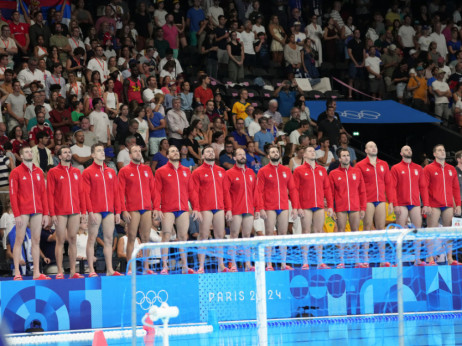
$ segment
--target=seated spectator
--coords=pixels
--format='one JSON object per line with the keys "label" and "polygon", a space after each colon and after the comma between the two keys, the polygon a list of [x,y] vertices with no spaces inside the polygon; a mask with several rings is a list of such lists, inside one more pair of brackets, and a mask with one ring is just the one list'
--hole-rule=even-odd
{"label": "seated spectator", "polygon": [[198,142],[195,138],[197,135],[197,128],[192,126],[191,126],[187,128],[186,128],[183,133],[184,137],[183,143],[187,146],[189,154],[194,160],[197,164],[201,164],[201,158],[200,147]]}
{"label": "seated spectator", "polygon": [[33,164],[40,168],[45,172],[47,172],[49,166],[53,166],[53,159],[51,151],[46,147],[49,143],[50,138],[47,132],[43,131],[38,133],[35,137],[36,137],[37,143],[32,149],[32,153],[33,157],[32,160]]}
{"label": "seated spectator", "polygon": [[37,115],[36,117],[37,121],[37,125],[33,126],[28,136],[30,146],[32,147],[38,144],[37,135],[38,133],[43,132],[47,133],[48,136],[50,140],[49,141],[48,148],[53,148],[54,146],[53,132],[51,128],[45,121],[45,115],[41,110]]}
{"label": "seated spectator", "polygon": [[297,144],[294,149],[293,152],[294,152],[294,156],[290,158],[289,164],[289,168],[290,168],[292,172],[299,166],[303,164],[303,155],[306,148],[298,144]]}
{"label": "seated spectator", "polygon": [[231,169],[235,164],[235,159],[234,161],[233,155],[234,147],[232,142],[226,142],[225,145],[225,150],[220,154],[219,159],[220,166],[227,170]]}
{"label": "seated spectator", "polygon": [[203,73],[200,77],[200,84],[194,91],[194,98],[196,102],[200,102],[201,104],[205,104],[209,100],[213,100],[214,97],[213,92],[209,85],[210,85],[210,79],[208,75]]}
{"label": "seated spectator", "polygon": [[262,166],[261,158],[259,154],[256,151],[256,146],[255,142],[252,141],[247,144],[246,159],[247,159],[246,163],[247,167],[251,168],[255,173],[256,175]]}
{"label": "seated spectator", "polygon": [[290,133],[289,137],[289,141],[292,145],[287,151],[292,154],[294,154],[294,151],[293,151],[298,144],[299,143],[299,139],[302,134],[306,134],[306,133],[309,129],[309,122],[306,120],[302,120],[299,127],[291,132]]}
{"label": "seated spectator", "polygon": [[332,153],[329,148],[330,148],[330,142],[329,138],[325,137],[324,137],[320,139],[320,149],[316,150],[316,155],[317,163],[324,167],[325,169],[329,168],[330,164],[335,161],[334,157]]}
{"label": "seated spectator", "polygon": [[290,116],[291,116],[289,121],[284,125],[284,132],[285,132],[290,135],[292,132],[300,127],[300,121],[301,123],[300,115],[301,117],[300,109],[296,107],[291,108]]}
{"label": "seated spectator", "polygon": [[259,123],[259,119],[264,116],[263,115],[263,110],[259,109],[255,109],[255,111],[246,118],[247,122],[247,130],[250,137],[253,138],[255,134],[256,133],[261,130]]}
{"label": "seated spectator", "polygon": [[267,156],[267,153],[265,153],[264,149],[267,144],[274,144],[275,137],[274,136],[272,132],[268,131],[268,119],[265,117],[263,117],[259,119],[259,124],[261,128],[261,130],[256,133],[254,137],[255,145],[256,143],[256,148],[255,148],[257,153],[263,156]]}
{"label": "seated spectator", "polygon": [[13,226],[8,235],[6,241],[6,258],[10,260],[10,267],[12,271],[12,276],[21,275],[27,275],[32,276],[33,269],[33,265],[31,249],[32,245],[31,235],[31,231],[29,227],[27,227],[25,232],[23,245],[21,251],[21,258],[19,264],[21,273],[15,273],[13,265],[13,250],[16,239],[16,226]]}
{"label": "seated spectator", "polygon": [[407,90],[412,93],[412,106],[417,109],[421,111],[427,112],[428,110],[429,99],[428,96],[428,88],[427,81],[424,75],[424,68],[420,63],[416,68],[417,74],[412,74],[407,85]]}
{"label": "seated spectator", "polygon": [[72,155],[72,165],[77,168],[83,173],[84,168],[88,167],[91,163],[93,161],[91,155],[91,147],[85,145],[85,135],[83,130],[77,130],[74,134],[75,144],[70,147]]}
{"label": "seated spectator", "polygon": [[251,140],[245,128],[244,121],[242,118],[236,121],[236,130],[232,132],[231,133],[232,137],[231,141],[233,144],[235,149],[239,148],[243,148],[244,150],[247,145],[247,143]]}
{"label": "seated spectator", "polygon": [[232,108],[233,124],[236,124],[236,120],[239,119],[246,119],[247,115],[245,111],[248,106],[251,104],[247,102],[248,96],[248,91],[245,89],[241,89],[239,93],[239,101],[235,102]]}
{"label": "seated spectator", "polygon": [[63,67],[60,63],[54,63],[52,67],[52,72],[50,78],[47,78],[45,82],[45,86],[46,94],[47,98],[50,98],[50,94],[52,90],[57,90],[59,94],[59,96],[66,96],[66,82],[65,78],[62,77],[62,73]]}
{"label": "seated spectator", "polygon": [[[55,131],[59,129],[64,133],[69,133],[72,126],[73,126],[71,112],[66,106],[66,100],[63,96],[59,96],[57,102],[57,108],[52,110],[50,113],[50,120],[52,124]],[[97,116],[96,110],[90,114],[90,119],[91,119]],[[102,101],[100,104],[102,105]]]}
{"label": "seated spectator", "polygon": [[40,250],[42,257],[44,263],[46,264],[43,269],[44,273],[49,274],[57,274],[58,270],[56,263],[55,251],[56,243],[56,234],[55,230],[51,228],[51,223],[42,228],[40,239]]}
{"label": "seated spectator", "polygon": [[224,150],[225,146],[225,139],[226,135],[223,132],[219,131],[215,131],[212,136],[211,145],[215,152],[215,157],[218,158],[220,157],[220,153]]}
{"label": "seated spectator", "polygon": [[335,115],[335,111],[333,106],[329,106],[327,109],[327,118],[318,123],[318,139],[321,139],[323,137],[328,137],[331,143],[338,143],[338,139],[341,133],[345,133],[348,134],[341,123]]}
{"label": "seated spectator", "polygon": [[190,157],[188,148],[186,145],[182,145],[181,149],[180,150],[180,161],[181,165],[190,169],[191,171],[195,169],[197,166],[194,160]]}
{"label": "seated spectator", "polygon": [[13,92],[9,94],[5,101],[7,112],[9,115],[8,128],[11,129],[18,125],[23,127],[25,123],[24,114],[25,116],[26,102],[26,97],[22,94],[20,82],[18,80],[14,80],[12,86],[13,84]]}
{"label": "seated spectator", "polygon": [[[343,133],[340,135],[338,148],[340,148],[347,149],[350,155],[350,163],[353,167],[356,163],[357,159],[355,151],[352,147],[349,146],[349,142],[348,137],[345,133]],[[334,156],[335,160],[338,160],[338,158],[335,151]]]}

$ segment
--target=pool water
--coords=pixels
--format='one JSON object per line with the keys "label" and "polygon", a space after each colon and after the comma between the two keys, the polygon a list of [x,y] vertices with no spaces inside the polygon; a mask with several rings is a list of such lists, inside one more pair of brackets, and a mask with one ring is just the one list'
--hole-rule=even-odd
{"label": "pool water", "polygon": [[[268,345],[272,346],[281,345],[330,345],[335,346],[358,345],[385,345],[395,346],[399,345],[398,334],[398,324],[396,315],[392,316],[356,317],[320,319],[306,319],[269,321],[268,332]],[[447,313],[445,314],[423,314],[406,316],[405,327],[405,345],[462,345],[462,313]],[[220,324],[219,330],[206,334],[170,336],[169,340],[171,346],[215,345],[220,346],[248,346],[258,345],[257,331],[255,322],[236,322],[232,323]],[[107,339],[108,345],[131,345],[131,339]],[[48,343],[48,345],[65,346],[91,345],[91,342],[75,342]],[[155,339],[155,345],[162,345],[162,337],[158,336]],[[136,345],[144,345],[143,338],[139,337]],[[68,338],[72,340],[71,333]],[[54,339],[51,335],[50,341]]]}

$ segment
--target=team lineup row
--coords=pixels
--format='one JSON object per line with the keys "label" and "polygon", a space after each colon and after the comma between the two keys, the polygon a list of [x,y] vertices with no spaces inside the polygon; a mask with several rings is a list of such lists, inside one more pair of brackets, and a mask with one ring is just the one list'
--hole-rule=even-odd
{"label": "team lineup row", "polygon": [[[401,151],[402,161],[390,169],[387,163],[377,158],[378,150],[375,142],[368,142],[365,149],[367,157],[352,168],[348,150],[340,148],[337,153],[341,166],[328,174],[326,169],[316,163],[316,153],[314,147],[306,147],[304,154],[304,163],[291,172],[289,168],[280,164],[280,153],[277,146],[270,147],[268,154],[270,162],[256,174],[246,166],[246,152],[238,148],[234,154],[235,166],[227,171],[215,164],[215,152],[211,146],[205,146],[202,151],[203,164],[193,172],[181,165],[179,149],[171,145],[167,152],[168,164],[158,169],[154,177],[151,168],[142,164],[141,148],[137,145],[130,148],[130,164],[120,170],[118,175],[104,164],[105,154],[103,145],[93,145],[91,151],[94,162],[82,173],[71,165],[72,154],[69,147],[63,146],[58,152],[60,164],[48,172],[46,183],[42,171],[32,163],[32,149],[23,147],[20,152],[23,163],[10,173],[10,200],[16,223],[16,240],[13,248],[14,280],[22,280],[19,269],[22,248],[26,227],[30,225],[34,268],[32,278],[42,280],[51,279],[39,271],[41,227],[48,224],[50,216],[56,228],[56,257],[58,269],[57,279],[64,279],[62,250],[65,240],[69,243],[70,278],[83,278],[75,272],[76,250],[76,236],[81,218],[89,218],[89,231],[86,251],[91,278],[97,276],[94,267],[94,246],[98,230],[102,226],[104,237],[104,256],[108,275],[122,275],[112,269],[112,242],[114,224],[120,222],[121,215],[128,224],[127,254],[132,254],[137,233],[142,242],[148,242],[152,218],[162,220],[162,241],[169,242],[175,224],[178,240],[187,240],[190,204],[193,218],[199,221],[199,241],[208,239],[212,228],[216,239],[225,237],[225,221],[230,221],[230,238],[250,237],[254,219],[261,218],[265,221],[265,235],[273,235],[276,226],[278,234],[286,235],[289,221],[289,199],[292,205],[291,218],[301,217],[302,233],[322,232],[326,209],[328,214],[336,218],[339,233],[344,231],[348,220],[352,231],[358,231],[360,219],[364,219],[364,230],[385,229],[386,201],[396,215],[398,224],[405,226],[409,220],[418,228],[422,226],[422,213],[427,215],[429,227],[436,227],[441,217],[443,226],[450,226],[453,215],[461,213],[460,189],[455,168],[445,162],[446,154],[444,145],[436,145],[433,151],[435,161],[424,168],[412,162],[412,149],[405,145]],[[186,254],[180,249],[182,273],[204,273],[205,254],[198,253],[199,266],[196,272],[188,266]],[[233,255],[230,269],[224,265],[222,256],[218,256],[218,272],[238,271]],[[322,246],[316,246],[317,267],[322,269],[330,268],[322,260]],[[162,274],[168,274],[168,247],[162,250]],[[420,244],[416,249],[416,265],[435,265],[433,258],[420,261]],[[286,249],[281,247],[281,270],[293,270],[286,262]],[[384,244],[379,245],[381,266],[391,266],[385,259]],[[339,261],[337,268],[344,268],[344,249],[339,245]],[[362,268],[369,264],[360,262],[358,248],[356,248],[355,266]],[[454,265],[459,263],[453,260],[450,245],[448,251],[448,263]],[[254,271],[248,257],[245,264],[245,271]],[[143,269],[146,274],[153,274],[146,261]],[[310,269],[305,256],[302,269]],[[269,259],[266,269],[270,271],[274,269]],[[271,249],[267,248],[267,259],[271,258]]]}

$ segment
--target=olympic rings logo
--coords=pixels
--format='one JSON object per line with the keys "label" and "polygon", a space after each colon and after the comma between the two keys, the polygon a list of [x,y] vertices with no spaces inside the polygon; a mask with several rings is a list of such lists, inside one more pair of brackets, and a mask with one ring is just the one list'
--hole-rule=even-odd
{"label": "olympic rings logo", "polygon": [[157,292],[151,290],[146,293],[139,291],[136,292],[136,303],[144,310],[149,310],[157,301],[160,305],[161,304],[168,301],[168,294],[165,290],[161,290]]}
{"label": "olympic rings logo", "polygon": [[341,117],[358,120],[360,119],[377,120],[381,115],[381,113],[375,111],[369,110],[362,110],[358,111],[350,110],[345,110],[340,113]]}

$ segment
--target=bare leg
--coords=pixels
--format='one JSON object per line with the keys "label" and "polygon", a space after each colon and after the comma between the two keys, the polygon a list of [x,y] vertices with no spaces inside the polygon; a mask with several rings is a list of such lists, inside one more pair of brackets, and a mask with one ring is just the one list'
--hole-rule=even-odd
{"label": "bare leg", "polygon": [[[237,239],[239,235],[240,232],[243,219],[242,215],[233,215],[230,227],[230,238],[233,239]],[[236,248],[232,247],[230,250],[231,259],[232,267],[236,267],[235,256]]]}
{"label": "bare leg", "polygon": [[[418,229],[422,227],[422,219],[421,208],[420,206],[416,206],[410,210],[409,213],[410,219],[413,225]],[[421,247],[421,241],[416,241],[414,242],[415,254],[415,264],[418,264],[417,265],[421,263],[420,257]],[[407,207],[400,207],[403,208],[407,211],[408,211]],[[407,219],[406,217],[406,221],[407,223]]]}
{"label": "bare leg", "polygon": [[[173,232],[173,225],[175,221],[175,217],[173,213],[164,213],[163,215],[164,217],[162,221],[162,242],[166,243],[170,242],[171,237]],[[169,257],[168,259],[169,253],[169,248],[167,247],[163,247],[161,248],[162,260],[162,264],[163,270],[168,270],[169,268]]]}
{"label": "bare leg", "polygon": [[[215,239],[223,239],[225,234],[225,218],[224,211],[222,210],[218,210],[213,216],[213,220],[212,220]],[[223,263],[223,249],[222,247],[218,247],[217,251],[218,263],[218,272],[222,271],[226,268],[225,267]]]}
{"label": "bare leg", "polygon": [[[382,201],[375,209],[374,219],[375,229],[378,230],[383,230],[385,229],[386,217],[386,203]],[[385,264],[386,260],[385,255],[385,242],[378,242],[378,246],[380,257],[380,259],[381,265]],[[368,252],[367,255],[368,257]]]}
{"label": "bare leg", "polygon": [[[27,226],[29,221],[30,216],[28,215],[21,215],[22,221],[22,226],[20,227],[16,227],[16,234],[15,241],[13,249],[14,274],[15,275],[19,275],[21,274],[20,270],[20,266],[19,264],[21,260],[22,252],[22,244],[23,244]],[[25,263],[27,260],[27,258],[25,258]],[[27,253],[26,256],[27,257]]]}
{"label": "bare leg", "polygon": [[[274,234],[274,229],[276,222],[276,212],[272,210],[268,210],[266,211],[267,217],[265,221],[265,234],[268,236],[273,236]],[[272,267],[272,248],[267,246],[266,250],[266,254],[267,268]]]}
{"label": "bare leg", "polygon": [[[76,236],[79,228],[80,222],[80,214],[74,214],[67,216],[58,216],[58,224],[63,222],[59,219],[62,218],[64,222],[67,218],[67,240],[69,245],[68,250],[70,269],[70,274],[71,278],[75,273],[76,261],[77,252],[76,243]],[[59,271],[59,263],[58,266],[58,273],[62,273],[62,250],[60,251],[61,257],[61,271]],[[58,263],[58,256],[55,257]]]}
{"label": "bare leg", "polygon": [[[189,221],[189,212],[184,212],[175,220],[177,231],[177,235],[179,240],[182,241],[187,241],[188,237]],[[183,250],[185,249],[180,249],[180,257],[182,264],[182,271],[183,273],[187,273],[189,269],[187,261],[187,253]]]}
{"label": "bare leg", "polygon": [[[358,212],[350,212],[349,216],[349,220],[350,226],[352,232],[356,232],[359,230],[360,218],[360,213]],[[355,251],[355,263],[359,263],[359,257],[360,259],[359,252],[359,244],[355,244],[357,245],[354,245]]]}
{"label": "bare leg", "polygon": [[131,260],[132,254],[134,249],[135,241],[140,223],[140,213],[137,211],[132,211],[128,213],[130,213],[131,219],[129,223],[128,222],[127,239],[126,253],[127,265],[130,260]]}
{"label": "bare leg", "polygon": [[[313,213],[313,225],[312,229],[314,233],[320,233],[322,232],[325,219],[325,214],[323,209],[319,209]],[[317,258],[317,262],[318,268],[323,262],[323,247],[322,245],[318,245],[317,247],[316,245]]]}
{"label": "bare leg", "polygon": [[[313,213],[312,210],[308,209],[304,209],[303,212],[304,212],[304,216],[302,219],[301,217],[302,234],[307,234],[311,233],[313,217]],[[303,246],[302,248],[303,266],[308,265],[308,246]]]}
{"label": "bare leg", "polygon": [[[452,224],[452,219],[454,215],[454,211],[453,208],[448,208],[443,211],[441,216],[442,220],[442,223],[444,227],[450,227]],[[452,242],[450,241],[446,241],[445,244],[447,248],[447,261],[450,266],[454,261],[452,253]]]}
{"label": "bare leg", "polygon": [[[346,225],[348,217],[348,213],[346,212],[337,212],[337,220],[338,232],[345,232]],[[340,261],[339,265],[344,265],[344,246],[343,244],[339,244],[339,255]]]}
{"label": "bare leg", "polygon": [[30,222],[31,236],[32,244],[31,249],[34,267],[33,272],[33,278],[37,278],[41,275],[40,270],[40,238],[42,227],[42,214],[35,214],[30,217]]}
{"label": "bare leg", "polygon": [[[288,210],[284,210],[278,215],[277,220],[277,225],[278,235],[286,235],[287,233],[289,216],[289,212]],[[281,268],[284,269],[286,268],[286,264],[287,248],[286,246],[280,246],[281,258]]]}
{"label": "bare leg", "polygon": [[[438,222],[441,215],[441,209],[439,208],[432,208],[432,211],[430,215],[428,215],[427,222],[427,226],[430,228],[434,227],[438,227]],[[426,241],[428,255],[427,256],[427,261],[428,263],[434,261],[433,253],[434,251],[434,244],[430,241]]]}
{"label": "bare leg", "polygon": [[103,251],[105,259],[106,265],[106,276],[110,276],[114,274],[114,270],[112,264],[112,258],[113,250],[112,252],[113,241],[113,237],[115,224],[114,219],[114,213],[109,213],[102,221],[103,232],[104,240],[104,246]]}
{"label": "bare leg", "polygon": [[[201,212],[203,220],[202,221],[199,225],[199,240],[206,240],[209,238],[210,234],[210,229],[212,225],[213,217],[213,213],[210,211],[203,211]],[[199,264],[199,271],[204,270],[205,254],[206,253],[201,253],[206,250],[203,246],[199,250],[198,256]]]}
{"label": "bare leg", "polygon": [[94,251],[94,247],[100,225],[101,225],[102,217],[100,213],[94,213],[94,216],[96,220],[96,224],[91,224],[93,223],[89,222],[88,229],[88,235],[86,251],[89,269],[90,274],[91,273],[95,272],[94,265],[95,260]]}
{"label": "bare leg", "polygon": [[[249,214],[249,215],[244,216],[242,219],[242,237],[245,238],[249,238],[251,234],[253,226],[254,216]],[[246,258],[245,267],[246,270],[250,270],[252,267],[250,260],[250,248],[248,247],[244,249]]]}
{"label": "bare leg", "polygon": [[[150,236],[152,221],[152,212],[150,211],[145,211],[141,216],[140,214],[139,232],[141,243],[148,243],[150,239],[149,240]],[[144,267],[145,269],[149,269],[149,263],[148,258],[144,258]],[[150,252],[145,252],[148,253]]]}

